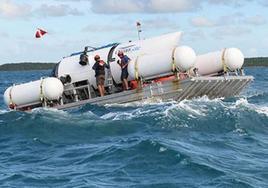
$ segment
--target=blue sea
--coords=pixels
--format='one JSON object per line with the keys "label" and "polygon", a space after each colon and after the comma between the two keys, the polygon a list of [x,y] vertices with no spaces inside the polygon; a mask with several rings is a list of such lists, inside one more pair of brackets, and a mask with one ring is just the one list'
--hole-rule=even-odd
{"label": "blue sea", "polygon": [[[268,187],[268,68],[261,67],[257,68],[246,68],[246,74],[255,76],[255,81],[241,93],[240,97],[210,100],[206,97],[190,100],[152,103],[147,101],[122,105],[113,104],[104,106],[86,105],[75,109],[64,111],[41,109],[36,109],[31,112],[17,112],[8,110],[0,96],[0,187],[101,187],[163,188],[182,187]],[[0,92],[2,96],[6,88],[14,83],[28,82],[49,74],[49,71],[32,71],[30,72],[0,72]]]}

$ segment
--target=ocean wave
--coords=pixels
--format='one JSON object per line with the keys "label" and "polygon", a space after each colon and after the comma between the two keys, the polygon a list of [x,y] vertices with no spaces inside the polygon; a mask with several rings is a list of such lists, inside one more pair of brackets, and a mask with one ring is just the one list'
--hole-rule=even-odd
{"label": "ocean wave", "polygon": [[0,114],[4,114],[10,112],[9,110],[0,110]]}
{"label": "ocean wave", "polygon": [[246,98],[239,98],[241,99],[237,100],[234,107],[237,108],[246,108],[252,111],[254,111],[258,113],[259,114],[263,114],[267,116],[268,116],[268,106],[263,106],[250,103],[248,101]]}

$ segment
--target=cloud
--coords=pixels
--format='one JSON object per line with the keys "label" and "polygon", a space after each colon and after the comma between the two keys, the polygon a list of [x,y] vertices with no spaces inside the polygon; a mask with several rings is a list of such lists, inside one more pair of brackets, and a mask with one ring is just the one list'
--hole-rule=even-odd
{"label": "cloud", "polygon": [[142,27],[145,29],[155,29],[153,30],[157,29],[159,30],[162,29],[177,29],[175,30],[179,29],[179,22],[177,21],[172,20],[166,17],[157,17],[153,19],[148,19],[141,21]]}
{"label": "cloud", "polygon": [[19,3],[15,1],[9,0],[2,0],[4,1],[0,3],[0,17],[7,19],[21,19],[37,17],[58,17],[70,15],[75,16],[83,15],[83,13],[75,8],[73,8],[66,4],[54,4],[56,5],[43,4],[38,7],[34,9],[31,5],[24,3]]}
{"label": "cloud", "polygon": [[93,0],[91,1],[92,5],[92,11],[96,13],[107,14],[127,13],[139,12],[143,10],[144,9],[144,5],[141,0],[134,1],[130,0],[108,0],[110,1],[105,0],[101,0],[95,1],[97,0]]}
{"label": "cloud", "polygon": [[120,25],[114,25],[103,24],[99,25],[89,25],[83,28],[82,31],[83,32],[87,32],[94,33],[98,32],[99,33],[109,33],[115,31],[119,32],[124,31],[129,31],[133,30],[132,28],[128,27],[124,27],[123,25],[119,26]]}
{"label": "cloud", "polygon": [[222,26],[233,25],[238,23],[239,19],[241,19],[242,15],[238,13],[233,13],[235,14],[230,14],[222,16],[221,16],[218,18],[213,20],[205,17],[196,17],[191,19],[190,22],[193,26],[198,27],[218,27]]}
{"label": "cloud", "polygon": [[65,4],[55,5],[42,4],[35,12],[37,14],[41,16],[48,17],[60,17],[69,15],[78,16],[83,14],[83,13],[74,8],[72,8],[68,5]]}
{"label": "cloud", "polygon": [[257,15],[255,16],[247,17],[242,20],[243,23],[253,25],[263,25],[267,23],[265,22],[267,22],[265,18],[259,15]]}
{"label": "cloud", "polygon": [[[213,5],[217,6],[220,5],[237,7],[242,6],[248,3],[254,1],[258,0],[134,0],[87,0],[91,2],[91,9],[94,13],[107,14],[113,14],[136,13],[174,13],[189,12],[198,10],[205,6],[209,5]],[[263,0],[262,4],[268,4],[267,2]],[[66,0],[69,1],[74,1],[72,0]]]}
{"label": "cloud", "polygon": [[219,39],[223,39],[227,37],[235,37],[239,36],[241,37],[242,35],[246,35],[252,32],[251,29],[247,28],[248,27],[238,26],[228,26],[224,27],[221,27],[216,29],[213,35],[215,38]]}
{"label": "cloud", "polygon": [[196,27],[211,27],[216,25],[217,24],[212,21],[204,17],[196,17],[192,19],[191,20],[191,24]]}
{"label": "cloud", "polygon": [[0,38],[9,38],[9,34],[5,32],[0,32]]}
{"label": "cloud", "polygon": [[268,1],[266,0],[259,0],[259,3],[264,6],[268,6]]}
{"label": "cloud", "polygon": [[257,57],[258,55],[258,49],[253,47],[249,49],[248,50],[248,55],[251,57]]}
{"label": "cloud", "polygon": [[202,41],[207,38],[207,37],[206,33],[202,30],[200,29],[196,29],[198,30],[191,30],[187,32],[184,33],[184,34],[187,40],[188,39],[190,41],[202,40]]}
{"label": "cloud", "polygon": [[237,7],[242,6],[249,2],[253,1],[255,0],[207,0],[207,3],[211,4],[220,5],[233,6]]}
{"label": "cloud", "polygon": [[132,0],[112,0],[106,1],[108,0],[91,0],[91,7],[92,11],[96,13],[107,14],[112,14],[133,13],[160,13],[181,12],[186,12],[195,10],[199,8],[200,8],[200,1],[198,0],[138,0],[134,1]]}
{"label": "cloud", "polygon": [[[139,20],[129,19],[123,19],[115,25],[115,24],[112,23],[108,24],[91,24],[87,26],[82,29],[83,32],[109,32],[114,31],[119,32],[132,31],[136,31],[136,22]],[[154,29],[152,30],[159,29],[157,30],[166,29],[179,29],[179,27],[178,22],[174,22],[174,21],[166,17],[155,17],[155,18],[140,20],[138,21],[140,22],[142,26],[142,30],[147,30]],[[128,27],[125,26],[128,25]]]}
{"label": "cloud", "polygon": [[5,18],[12,19],[20,17],[29,17],[31,15],[32,7],[28,4],[19,4],[14,3],[10,0],[2,0],[4,1],[0,3],[0,16]]}
{"label": "cloud", "polygon": [[[14,3],[13,0],[1,0],[5,2],[0,4],[0,15],[7,17],[23,17],[31,15],[32,13],[45,16],[57,17],[69,15],[77,16],[78,15],[82,15],[83,13],[77,9],[72,7],[69,3],[88,2],[92,12],[100,14],[115,14],[138,13],[147,13],[151,14],[160,13],[176,13],[189,12],[196,11],[201,9],[205,6],[211,5],[240,6],[244,5],[247,3],[253,1],[258,1],[265,6],[268,5],[267,1],[263,0],[134,0],[70,0],[54,0],[55,3],[51,5],[47,4],[42,4],[37,10],[33,11],[31,5],[25,4]],[[57,4],[61,2],[66,4]]]}
{"label": "cloud", "polygon": [[196,17],[191,19],[190,22],[193,26],[198,27],[218,27],[225,26],[244,25],[262,25],[266,24],[266,18],[260,15],[252,16],[248,16],[248,17],[240,13],[235,13],[233,14],[225,15],[213,20],[203,17]]}
{"label": "cloud", "polygon": [[149,4],[148,2],[148,5],[152,5],[147,7],[150,11],[150,7],[152,12],[156,13],[177,12],[186,12],[196,10],[199,8],[200,8],[200,1],[194,0],[151,0]]}

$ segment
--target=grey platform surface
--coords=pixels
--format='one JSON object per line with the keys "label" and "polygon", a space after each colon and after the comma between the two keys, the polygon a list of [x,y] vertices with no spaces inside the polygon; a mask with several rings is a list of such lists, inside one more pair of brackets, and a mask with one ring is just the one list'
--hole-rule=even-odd
{"label": "grey platform surface", "polygon": [[97,104],[101,105],[108,104],[120,104],[151,99],[159,99],[163,101],[173,100],[180,101],[186,99],[190,99],[199,97],[206,96],[211,99],[216,98],[236,96],[251,82],[253,81],[254,77],[250,76],[222,76],[218,77],[197,77],[189,78],[185,80],[179,80],[175,79],[173,80],[160,83],[152,83],[146,86],[133,90],[107,95],[103,97],[98,97],[86,100],[71,103],[62,105],[55,106],[52,108],[61,109],[65,109],[77,107],[88,103],[93,104]]}

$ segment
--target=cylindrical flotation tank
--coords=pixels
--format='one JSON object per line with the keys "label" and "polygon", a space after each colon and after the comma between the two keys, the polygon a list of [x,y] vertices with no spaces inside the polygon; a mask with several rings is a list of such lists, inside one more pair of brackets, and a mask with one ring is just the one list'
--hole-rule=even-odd
{"label": "cylindrical flotation tank", "polygon": [[[108,46],[94,51],[88,52],[88,56],[89,62],[87,66],[82,66],[79,64],[80,58],[80,54],[70,56],[65,58],[59,63],[58,70],[58,77],[69,75],[72,79],[71,83],[78,82],[84,80],[89,80],[92,85],[96,88],[95,72],[92,68],[95,62],[93,56],[98,55],[106,62],[110,61],[110,65],[113,78],[116,83],[121,83],[121,67],[115,62],[120,59],[117,54],[120,51],[124,52],[130,59],[136,59],[136,57],[142,54],[155,54],[174,49],[175,47],[179,45],[182,33],[180,32],[172,33],[151,38],[142,40],[123,43],[115,47],[115,49],[111,51],[114,46]],[[112,56],[109,58],[107,57]]]}
{"label": "cylindrical flotation tank", "polygon": [[[176,33],[172,33],[151,38],[143,40],[135,41],[128,43],[124,43],[117,46],[113,54],[114,59],[115,57],[115,62],[119,59],[118,55],[117,55],[119,51],[122,51],[126,55],[133,61],[134,61],[138,58],[137,57],[156,54],[162,53],[166,51],[171,51],[179,45],[181,39],[182,33],[183,32],[174,32]],[[112,63],[110,64],[113,77],[115,82],[117,83],[121,83],[121,67],[116,63]]]}
{"label": "cylindrical flotation tank", "polygon": [[198,74],[203,75],[208,75],[220,72],[220,71],[224,70],[224,66],[225,66],[231,71],[233,71],[237,69],[241,69],[244,63],[244,56],[240,50],[236,48],[226,48],[228,49],[224,49],[221,51],[213,52],[206,54],[197,56],[197,58],[194,67],[198,69]]}
{"label": "cylindrical flotation tank", "polygon": [[4,100],[7,105],[13,104],[18,106],[36,103],[40,102],[41,98],[45,98],[49,100],[58,100],[62,95],[64,89],[63,85],[59,79],[55,78],[47,78],[39,80],[23,84],[17,85],[12,86],[7,89],[4,94]]}
{"label": "cylindrical flotation tank", "polygon": [[160,75],[171,73],[174,68],[176,67],[181,71],[186,71],[193,67],[196,59],[196,55],[193,49],[189,47],[185,46],[181,46],[181,47],[174,48],[173,50],[166,51],[156,54],[140,56],[130,62],[128,67],[129,77],[130,80],[136,79],[137,77],[148,78],[156,77]]}

